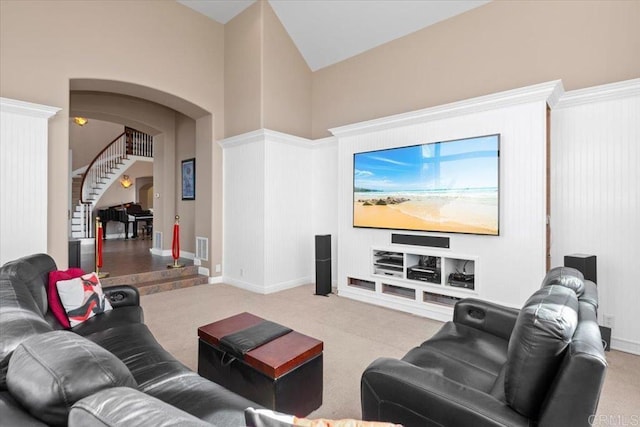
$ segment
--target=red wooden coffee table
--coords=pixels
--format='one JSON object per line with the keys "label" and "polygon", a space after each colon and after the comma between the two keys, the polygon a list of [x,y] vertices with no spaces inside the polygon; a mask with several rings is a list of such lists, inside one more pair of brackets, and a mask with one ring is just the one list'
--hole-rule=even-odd
{"label": "red wooden coffee table", "polygon": [[203,376],[261,405],[274,410],[299,416],[305,416],[322,405],[323,373],[323,342],[295,331],[290,332],[246,353],[242,359],[235,358],[224,350],[220,345],[220,338],[261,323],[264,319],[246,312],[198,328],[199,344],[198,373]]}

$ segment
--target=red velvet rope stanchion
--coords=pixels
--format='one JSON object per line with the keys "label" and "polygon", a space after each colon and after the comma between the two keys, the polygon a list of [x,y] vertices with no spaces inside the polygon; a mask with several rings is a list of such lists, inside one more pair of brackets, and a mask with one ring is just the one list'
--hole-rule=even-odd
{"label": "red velvet rope stanchion", "polygon": [[177,214],[175,217],[175,221],[173,229],[172,250],[172,256],[174,260],[174,264],[167,265],[168,268],[180,268],[185,266],[181,264],[178,264],[178,260],[180,256],[180,244],[179,239],[180,241],[179,230],[179,217]]}
{"label": "red velvet rope stanchion", "polygon": [[103,264],[103,258],[102,254],[103,250],[103,234],[102,225],[100,217],[96,217],[95,242],[95,271],[99,278],[104,278],[109,276],[109,273],[104,272],[100,272],[100,268],[102,268]]}

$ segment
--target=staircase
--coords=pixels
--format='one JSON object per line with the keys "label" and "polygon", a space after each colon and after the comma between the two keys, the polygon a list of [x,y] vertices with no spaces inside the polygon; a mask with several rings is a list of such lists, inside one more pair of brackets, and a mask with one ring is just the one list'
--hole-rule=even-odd
{"label": "staircase", "polygon": [[73,239],[93,238],[94,232],[94,225],[92,219],[93,210],[97,203],[108,188],[119,181],[120,176],[138,159],[147,159],[153,157],[153,137],[149,135],[127,127],[123,133],[106,146],[91,162],[82,176],[72,178],[72,201],[74,208],[71,220],[71,234]]}
{"label": "staircase", "polygon": [[147,295],[160,292],[200,285],[208,283],[208,277],[203,275],[198,275],[198,266],[185,266],[187,267],[139,273],[124,276],[108,277],[100,280],[102,285],[106,287],[118,285],[130,285],[136,287],[141,295]]}

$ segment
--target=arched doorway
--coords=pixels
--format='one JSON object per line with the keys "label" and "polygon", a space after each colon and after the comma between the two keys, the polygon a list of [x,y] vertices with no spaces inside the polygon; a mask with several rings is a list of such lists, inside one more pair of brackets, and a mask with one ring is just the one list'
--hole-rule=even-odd
{"label": "arched doorway", "polygon": [[[211,192],[198,192],[199,200],[187,202],[181,200],[179,188],[179,163],[185,158],[198,158],[199,181],[212,182],[212,151],[218,149],[213,142],[213,128],[211,114],[191,102],[155,89],[130,83],[95,79],[71,79],[70,84],[70,116],[79,116],[116,123],[137,129],[153,136],[154,153],[153,170],[150,182],[142,182],[136,188],[136,201],[143,201],[146,206],[153,206],[154,225],[153,242],[151,249],[153,255],[162,256],[171,255],[171,235],[175,214],[181,217],[181,252],[193,257],[195,253],[195,236],[205,236],[211,243],[213,216],[216,209],[197,209],[196,204],[208,206],[219,205],[222,201],[213,202]],[[78,148],[70,143],[70,150]],[[216,235],[222,230],[215,230]],[[105,258],[105,266],[109,260]]]}

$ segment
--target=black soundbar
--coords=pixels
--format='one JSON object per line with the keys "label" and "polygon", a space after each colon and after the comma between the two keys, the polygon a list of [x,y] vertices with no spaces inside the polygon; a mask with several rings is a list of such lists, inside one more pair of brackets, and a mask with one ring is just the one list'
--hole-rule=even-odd
{"label": "black soundbar", "polygon": [[441,248],[450,248],[450,237],[426,236],[406,234],[402,234],[392,233],[391,238],[391,242],[397,244],[434,247]]}

